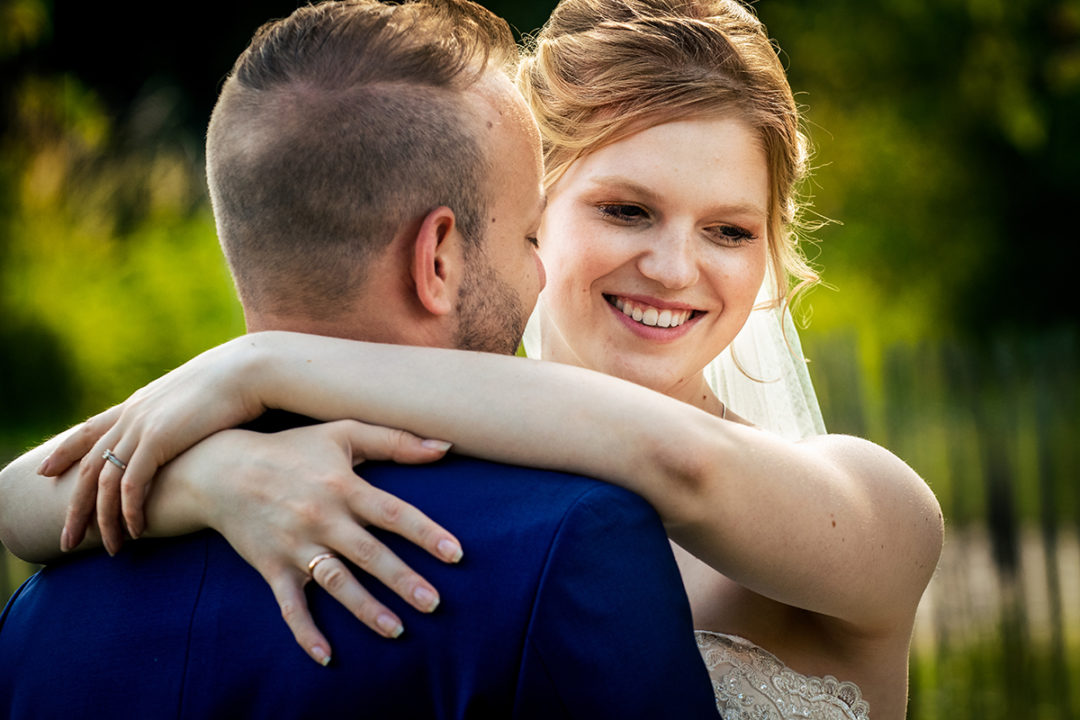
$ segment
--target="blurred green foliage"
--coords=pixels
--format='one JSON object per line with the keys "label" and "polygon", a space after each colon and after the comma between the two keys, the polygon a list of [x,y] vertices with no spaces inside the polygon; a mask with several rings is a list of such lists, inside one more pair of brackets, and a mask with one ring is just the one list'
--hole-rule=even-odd
{"label": "blurred green foliage", "polygon": [[[827,281],[803,305],[803,341],[830,429],[867,436],[893,450],[929,479],[952,524],[984,523],[992,529],[999,564],[1016,566],[1016,525],[1037,522],[1050,534],[1080,521],[1076,440],[1080,351],[1072,289],[1077,231],[1071,215],[1080,191],[1076,168],[1080,143],[1080,0],[761,0],[754,5],[780,47],[814,142],[814,173],[806,188],[810,220],[827,220],[809,250]],[[173,27],[157,23],[135,37],[113,22],[133,2],[108,8],[42,0],[0,0],[0,438],[0,460],[112,403],[191,356],[243,331],[241,315],[216,241],[201,169],[203,128],[219,82],[259,20],[288,13],[296,1],[236,2],[227,18],[211,3],[176,7]],[[999,686],[1015,670],[999,637],[983,648],[949,648],[914,662],[912,717],[955,717],[963,689],[942,678],[967,673],[971,685]],[[553,2],[489,2],[523,32],[541,24]],[[0,597],[29,569],[8,559],[0,578]],[[989,690],[972,701],[986,712],[1011,707]]]}

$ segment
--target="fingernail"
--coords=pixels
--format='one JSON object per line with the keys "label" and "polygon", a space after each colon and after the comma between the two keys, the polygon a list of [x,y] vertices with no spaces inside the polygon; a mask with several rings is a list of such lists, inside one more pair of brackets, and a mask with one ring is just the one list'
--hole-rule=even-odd
{"label": "fingernail", "polygon": [[453,446],[453,443],[441,440],[429,439],[422,440],[422,446],[426,448],[446,452]]}
{"label": "fingernail", "polygon": [[437,548],[441,556],[447,561],[452,563],[456,563],[460,561],[463,555],[461,547],[456,543],[448,539],[444,539],[439,541]]}
{"label": "fingernail", "polygon": [[138,539],[142,531],[135,525],[130,523],[126,523],[127,530],[129,535],[132,539]]}
{"label": "fingernail", "polygon": [[45,458],[36,470],[36,473],[43,476],[48,476],[48,473],[46,471],[49,464],[50,458]]}
{"label": "fingernail", "polygon": [[434,611],[439,606],[439,599],[437,595],[426,587],[418,586],[413,592],[413,596],[420,608],[428,612]]}
{"label": "fingernail", "polygon": [[65,526],[62,531],[60,539],[60,548],[61,552],[69,552],[71,548],[71,540],[68,528]]}
{"label": "fingernail", "polygon": [[403,632],[403,625],[394,617],[385,613],[378,616],[376,623],[385,634],[392,638],[398,638]]}
{"label": "fingernail", "polygon": [[328,666],[331,660],[331,656],[321,647],[316,646],[311,648],[311,653],[318,663],[324,667]]}

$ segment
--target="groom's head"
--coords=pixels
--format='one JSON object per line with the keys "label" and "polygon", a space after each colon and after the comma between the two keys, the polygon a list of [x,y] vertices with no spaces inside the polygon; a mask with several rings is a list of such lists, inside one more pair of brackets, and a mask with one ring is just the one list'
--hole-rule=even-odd
{"label": "groom's head", "polygon": [[524,102],[504,73],[516,55],[507,24],[478,5],[460,0],[430,0],[390,6],[373,0],[352,0],[305,7],[260,29],[234,66],[213,113],[207,138],[207,172],[219,235],[235,279],[250,330],[284,329],[388,342],[449,346],[512,352],[544,278],[529,237],[535,233],[540,207],[539,137]]}

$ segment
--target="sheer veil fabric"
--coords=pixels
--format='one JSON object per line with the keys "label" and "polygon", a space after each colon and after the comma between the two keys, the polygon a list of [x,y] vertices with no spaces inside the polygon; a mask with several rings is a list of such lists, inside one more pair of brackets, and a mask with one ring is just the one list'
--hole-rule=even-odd
{"label": "sheer veil fabric", "polygon": [[705,369],[706,380],[718,398],[736,413],[758,426],[790,440],[800,440],[827,432],[801,347],[801,343],[790,312],[786,307],[780,308],[774,300],[775,282],[767,275],[759,292],[755,306],[743,328],[729,345]]}
{"label": "sheer veil fabric", "polygon": [[[758,295],[756,304],[746,324],[729,346],[704,369],[706,380],[719,399],[734,412],[762,428],[791,440],[798,440],[825,433],[825,426],[801,348],[799,337],[790,313],[786,308],[772,307],[775,283],[767,276]],[[523,341],[527,357],[539,358],[541,350],[540,323],[535,310],[525,330]]]}

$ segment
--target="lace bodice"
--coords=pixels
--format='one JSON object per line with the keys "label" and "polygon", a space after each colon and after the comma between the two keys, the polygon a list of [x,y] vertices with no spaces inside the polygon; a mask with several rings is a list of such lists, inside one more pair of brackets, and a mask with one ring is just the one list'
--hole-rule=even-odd
{"label": "lace bodice", "polygon": [[718,709],[724,720],[869,720],[869,707],[855,683],[839,681],[828,674],[823,678],[805,676],[792,670],[772,654],[740,637],[703,631],[696,631],[697,644],[710,674]]}

